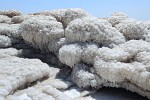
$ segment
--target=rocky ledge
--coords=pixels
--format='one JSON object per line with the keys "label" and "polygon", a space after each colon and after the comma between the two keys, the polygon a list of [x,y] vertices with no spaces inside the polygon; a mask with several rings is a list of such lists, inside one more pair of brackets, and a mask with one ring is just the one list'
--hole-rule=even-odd
{"label": "rocky ledge", "polygon": [[108,87],[123,88],[130,91],[150,99],[150,21],[142,21],[131,18],[123,13],[115,13],[108,18],[97,18],[82,9],[76,8],[71,9],[64,9],[40,12],[24,15],[20,12],[16,10],[0,11],[0,100],[93,100],[92,96],[87,96],[104,87]]}

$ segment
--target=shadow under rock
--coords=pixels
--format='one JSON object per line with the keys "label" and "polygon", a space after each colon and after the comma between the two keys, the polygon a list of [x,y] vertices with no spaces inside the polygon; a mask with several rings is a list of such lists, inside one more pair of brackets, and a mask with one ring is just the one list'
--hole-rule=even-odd
{"label": "shadow under rock", "polygon": [[60,69],[58,74],[57,74],[56,78],[60,78],[60,76],[63,80],[64,79],[68,80],[68,77],[70,77],[72,70],[69,66],[62,64],[59,60],[54,54],[48,53],[44,53],[40,50],[38,49],[31,48],[27,49],[22,49],[21,57],[25,58],[34,59],[39,59],[43,62],[46,63],[51,67],[58,68]]}
{"label": "shadow under rock", "polygon": [[48,53],[44,53],[40,50],[38,49],[31,48],[27,49],[22,49],[22,54],[20,55],[24,58],[37,59],[39,59],[43,62],[49,64],[47,65],[52,65],[56,66],[60,68],[62,66],[64,66],[54,54]]}
{"label": "shadow under rock", "polygon": [[139,95],[136,93],[131,92],[121,88],[112,88],[104,87],[98,90],[98,91],[93,94],[91,94],[91,98],[92,97],[97,100],[150,100],[145,97],[143,97]]}

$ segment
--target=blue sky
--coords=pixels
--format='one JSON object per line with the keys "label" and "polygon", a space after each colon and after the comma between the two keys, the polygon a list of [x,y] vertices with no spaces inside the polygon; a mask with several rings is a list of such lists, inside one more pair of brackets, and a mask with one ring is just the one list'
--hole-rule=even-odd
{"label": "blue sky", "polygon": [[97,17],[108,17],[114,12],[123,12],[127,14],[131,17],[138,19],[145,20],[149,19],[150,21],[150,0],[1,0],[0,3],[0,10],[16,9],[21,11],[26,14],[26,13],[37,12],[45,10],[49,10],[65,8],[82,8],[84,9],[93,15]]}

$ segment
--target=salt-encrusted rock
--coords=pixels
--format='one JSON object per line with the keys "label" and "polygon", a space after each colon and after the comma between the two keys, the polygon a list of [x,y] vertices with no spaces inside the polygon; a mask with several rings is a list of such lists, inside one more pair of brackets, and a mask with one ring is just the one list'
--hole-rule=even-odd
{"label": "salt-encrusted rock", "polygon": [[9,17],[11,17],[21,15],[21,13],[19,11],[15,10],[4,10],[2,11],[1,9],[0,14],[1,15],[5,15]]}
{"label": "salt-encrusted rock", "polygon": [[123,16],[128,17],[125,13],[117,12],[116,12],[111,15],[113,16]]}
{"label": "salt-encrusted rock", "polygon": [[124,51],[123,49],[115,47],[116,48],[111,49],[106,47],[102,47],[102,48],[97,50],[96,55],[97,56],[102,57],[100,58],[105,59],[109,61],[110,60],[116,60],[117,58],[118,61],[122,61],[127,62],[128,60],[129,58],[130,60],[130,54],[129,53]]}
{"label": "salt-encrusted rock", "polygon": [[14,48],[7,48],[3,49],[0,49],[0,59],[12,56],[17,56],[15,57],[20,56],[21,56],[22,52],[22,50],[18,50]]}
{"label": "salt-encrusted rock", "polygon": [[[55,88],[51,87],[53,86],[47,85],[49,86],[45,85],[45,86],[36,85],[36,86],[28,88],[29,89],[23,89],[25,90],[18,91],[14,94],[13,95],[9,95],[6,99],[7,100],[22,100],[21,96],[22,98],[23,96],[25,100],[71,100],[68,96],[63,93]],[[18,99],[19,98],[21,99]]]}
{"label": "salt-encrusted rock", "polygon": [[21,25],[17,24],[0,24],[0,35],[4,35],[15,38],[21,38],[19,30],[20,30],[19,27]]}
{"label": "salt-encrusted rock", "polygon": [[24,21],[21,25],[21,33],[23,38],[26,42],[31,44],[33,47],[38,48],[42,50],[49,51],[48,48],[48,46],[49,42],[59,39],[63,37],[64,37],[64,32],[63,27],[61,23],[53,20],[52,18],[52,20],[42,19],[31,19]]}
{"label": "salt-encrusted rock", "polygon": [[[79,51],[78,49],[82,50],[82,46],[76,44],[72,44],[67,47],[63,46],[60,50],[64,47],[65,47],[66,51],[64,53],[68,54],[66,57],[68,56],[70,58],[67,62],[71,61],[74,65],[72,73],[72,81],[78,86],[82,88],[87,88],[91,87],[95,88],[99,88],[104,86],[109,87],[121,87],[131,91],[139,93],[139,94],[147,97],[150,98],[150,94],[149,96],[150,90],[150,86],[149,82],[150,78],[150,59],[148,55],[150,54],[150,43],[146,42],[142,40],[131,40],[127,42],[114,47],[113,49],[105,47],[97,49],[96,52],[96,57],[94,61],[94,67],[83,64],[76,64],[79,63],[83,63],[85,62],[81,60],[82,56],[82,53],[77,53],[81,55],[81,56],[77,57],[75,57],[75,53],[70,51],[76,50],[74,51]],[[73,45],[74,49],[68,50],[66,50]],[[72,65],[67,64],[72,67],[71,65]],[[73,59],[78,58],[75,60]]]}
{"label": "salt-encrusted rock", "polygon": [[61,62],[65,64],[71,66],[69,67],[73,67],[73,66],[81,61],[81,55],[83,51],[79,45],[77,44],[69,44],[71,45],[66,45],[61,48],[60,47],[59,54],[59,58]]}
{"label": "salt-encrusted rock", "polygon": [[[53,66],[50,66],[49,71],[49,76],[48,74],[49,78],[47,79],[45,79],[42,81],[37,82],[37,84],[31,87],[26,88],[26,89],[16,91],[15,93],[6,97],[6,100],[20,100],[22,98],[26,100],[26,99],[29,100],[27,99],[36,100],[38,99],[39,100],[43,99],[41,100],[71,100],[66,94],[60,91],[59,90],[63,90],[64,91],[69,88],[72,84],[71,82],[65,81],[64,83],[64,81],[60,79],[57,79],[55,78],[59,76],[56,74],[59,74],[60,69],[56,68],[53,68]],[[58,90],[56,89],[60,89]]]}
{"label": "salt-encrusted rock", "polygon": [[59,38],[61,39],[54,40],[50,42],[49,42],[48,46],[48,50],[51,52],[52,52],[56,55],[58,56],[59,49],[64,45],[67,44],[65,42],[65,38]]}
{"label": "salt-encrusted rock", "polygon": [[48,20],[52,20],[56,21],[56,19],[55,18],[51,16],[41,15],[22,15],[20,16],[16,16],[12,17],[11,22],[15,24],[17,23],[21,23],[26,20],[31,19],[42,19],[46,20],[46,19]]}
{"label": "salt-encrusted rock", "polygon": [[87,12],[82,9],[77,8],[74,8],[70,9],[63,9],[50,11],[51,15],[55,17],[58,21],[62,22],[63,26],[66,28],[70,22],[74,20],[74,19],[81,18],[89,16],[91,16],[91,15],[87,13]]}
{"label": "salt-encrusted rock", "polygon": [[108,60],[106,61],[116,60],[122,62],[127,62],[133,59],[131,58],[134,57],[137,53],[145,51],[150,51],[150,46],[149,48],[150,44],[149,43],[142,40],[131,40],[125,43],[126,44],[119,45],[112,49],[105,47],[99,48],[96,53],[96,55],[102,58],[103,59]]}
{"label": "salt-encrusted rock", "polygon": [[143,64],[144,64],[147,71],[150,72],[150,64],[149,66],[150,62],[150,55],[149,57],[150,52],[149,52],[144,51],[139,53],[135,56],[135,60],[142,63]]}
{"label": "salt-encrusted rock", "polygon": [[150,30],[147,35],[143,36],[145,37],[145,41],[150,42]]}
{"label": "salt-encrusted rock", "polygon": [[5,100],[5,98],[1,96],[0,95],[0,100]]}
{"label": "salt-encrusted rock", "polygon": [[[57,66],[53,66],[51,65],[49,69],[50,70],[49,73],[49,78],[43,81],[38,83],[38,85],[43,86],[52,86],[52,87],[57,89],[60,90],[65,90],[69,88],[69,87],[73,85],[73,83],[65,80],[63,79],[62,78],[63,75],[65,74],[61,73],[61,70],[62,69],[57,68],[53,68]],[[60,72],[62,76],[59,75],[60,74]]]}
{"label": "salt-encrusted rock", "polygon": [[56,99],[52,97],[52,96],[42,92],[43,91],[33,87],[30,87],[30,88],[19,91],[13,95],[8,95],[10,96],[6,97],[6,100],[54,100]]}
{"label": "salt-encrusted rock", "polygon": [[117,12],[113,14],[112,15],[109,19],[108,17],[108,21],[113,25],[111,26],[114,26],[118,24],[122,21],[128,18],[128,16],[126,14]]}
{"label": "salt-encrusted rock", "polygon": [[65,90],[69,88],[72,84],[72,83],[68,81],[64,81],[60,79],[54,79],[50,78],[46,80],[45,81],[40,83],[41,86],[44,86],[49,85],[59,90]]}
{"label": "salt-encrusted rock", "polygon": [[142,40],[131,40],[121,45],[118,46],[121,48],[126,52],[130,53],[130,55],[135,55],[140,52],[146,51],[149,52],[150,50],[150,43],[146,42]]}
{"label": "salt-encrusted rock", "polygon": [[[41,99],[48,100],[63,100],[82,99],[80,91],[70,89],[70,86],[72,86],[72,82],[67,82],[71,80],[79,87],[82,88],[94,88],[98,89],[104,86],[107,87],[119,87],[124,88],[131,91],[139,93],[141,95],[146,96],[150,99],[150,42],[150,37],[147,33],[149,28],[148,24],[129,18],[128,16],[122,13],[116,13],[111,16],[111,18],[105,19],[100,19],[93,17],[85,11],[77,8],[78,9],[66,9],[56,10],[44,12],[28,15],[21,15],[16,11],[0,11],[0,47],[1,43],[5,44],[9,43],[10,38],[16,41],[22,42],[22,37],[28,45],[41,50],[31,49],[19,50],[12,48],[4,49],[0,49],[0,99],[13,100],[22,100],[20,99],[33,100]],[[59,64],[62,69],[54,68],[49,68],[49,66],[36,59],[26,59],[15,57],[13,56],[19,56],[33,58],[40,58],[43,62],[47,62],[49,64],[56,64],[58,68]],[[11,18],[11,24],[8,24],[10,20]],[[139,40],[140,39],[146,40],[145,41]],[[126,42],[126,40],[130,40],[131,41]],[[136,39],[138,40],[132,40],[130,39]],[[34,85],[31,85],[33,81]],[[75,95],[78,98],[74,98]],[[14,42],[12,44],[14,47]],[[21,88],[22,90],[18,90]]]}
{"label": "salt-encrusted rock", "polygon": [[150,20],[147,20],[142,22],[147,26],[148,30],[150,30]]}
{"label": "salt-encrusted rock", "polygon": [[145,41],[150,42],[150,21],[145,21],[144,23],[148,30],[147,31],[147,35],[143,36],[145,37]]}
{"label": "salt-encrusted rock", "polygon": [[32,83],[33,82],[49,75],[49,66],[46,64],[41,62],[40,60],[36,59],[26,59],[15,57],[8,57],[0,59],[0,77],[1,75],[0,80],[0,96],[6,96],[18,89],[20,87],[24,86],[28,83]]}
{"label": "salt-encrusted rock", "polygon": [[84,63],[89,64],[94,64],[94,59],[92,58],[95,58],[97,50],[98,50],[99,46],[100,45],[94,44],[86,44],[82,46],[83,51],[81,57],[81,59]]}
{"label": "salt-encrusted rock", "polygon": [[[102,78],[103,79],[108,81],[106,82],[105,82],[104,86],[109,87],[121,87],[131,91],[147,97],[150,98],[149,91],[149,89],[146,89],[149,87],[149,83],[145,80],[149,80],[149,72],[145,71],[144,66],[141,64],[137,62],[136,62],[129,64],[118,62],[112,62],[114,61],[107,62],[103,60],[97,60],[95,63],[95,68],[99,74]],[[116,85],[110,86],[113,84],[106,84],[107,82],[111,82],[115,84]],[[109,74],[106,74],[107,73]],[[139,86],[140,85],[142,86]]]}
{"label": "salt-encrusted rock", "polygon": [[4,15],[0,15],[0,23],[10,23],[11,22],[11,18],[9,18],[9,17]]}
{"label": "salt-encrusted rock", "polygon": [[[103,79],[113,83],[118,84],[117,87],[122,87],[128,90],[139,93],[140,95],[147,96],[149,99],[150,97],[150,84],[149,82],[150,78],[150,74],[149,70],[150,68],[149,64],[150,60],[148,56],[145,55],[148,55],[150,52],[150,43],[140,40],[131,40],[133,41],[129,41],[124,44],[122,44],[112,49],[106,48],[100,48],[98,51],[99,54],[96,56],[94,66],[96,73]],[[129,86],[130,88],[126,87]]]}
{"label": "salt-encrusted rock", "polygon": [[42,91],[47,94],[50,95],[57,100],[71,100],[69,97],[62,92],[58,90],[57,89],[52,87],[53,86],[46,86],[43,88],[42,86],[43,90]]}
{"label": "salt-encrusted rock", "polygon": [[9,47],[12,45],[11,42],[11,40],[8,36],[0,35],[0,48]]}
{"label": "salt-encrusted rock", "polygon": [[64,91],[64,94],[68,95],[70,98],[74,100],[74,99],[77,100],[74,98],[80,97],[80,93],[79,89],[75,89],[77,88],[73,89],[75,88]]}
{"label": "salt-encrusted rock", "polygon": [[22,23],[24,20],[24,16],[15,16],[11,18],[11,22],[15,24],[20,23]]}
{"label": "salt-encrusted rock", "polygon": [[123,34],[126,38],[128,40],[135,39],[136,40],[140,39],[144,39],[144,37],[147,33],[147,26],[146,28],[145,24],[141,23],[142,22],[127,20],[125,20],[123,21],[117,25],[116,26],[117,29],[122,33],[123,33]]}
{"label": "salt-encrusted rock", "polygon": [[54,78],[58,77],[58,75],[60,71],[60,69],[58,68],[54,68],[57,66],[50,66],[51,73],[50,71],[49,76],[49,78],[56,79]]}
{"label": "salt-encrusted rock", "polygon": [[78,63],[84,62],[88,64],[92,64],[94,63],[94,59],[96,55],[95,56],[96,52],[97,48],[98,50],[98,45],[94,44],[83,44],[85,43],[81,44],[77,44],[77,43],[75,44],[65,45],[61,48],[59,50],[59,60],[63,63],[71,67],[74,67],[76,64],[80,64]]}
{"label": "salt-encrusted rock", "polygon": [[72,76],[72,81],[75,83],[77,83],[75,84],[81,88],[82,88],[97,87],[99,83],[98,83],[97,79],[98,81],[98,77],[94,74],[90,72],[90,67],[85,65],[86,64],[78,64],[80,65],[76,65],[73,69]]}
{"label": "salt-encrusted rock", "polygon": [[68,26],[65,31],[66,42],[68,43],[81,42],[93,42],[104,45],[105,46],[109,46],[111,44],[120,44],[125,42],[125,39],[123,35],[117,30],[109,25],[109,23],[107,26],[105,22],[99,19],[92,17],[84,17],[86,18],[78,19],[77,19],[71,22]]}
{"label": "salt-encrusted rock", "polygon": [[85,96],[90,94],[90,91],[85,90],[78,88],[80,87],[74,86],[70,88],[69,89],[64,91],[63,93],[67,95],[73,100],[83,100],[78,98],[86,97]]}
{"label": "salt-encrusted rock", "polygon": [[65,29],[67,27],[69,23],[75,19],[81,18],[89,16],[92,16],[90,14],[82,9],[78,8],[73,8],[69,9],[62,9],[49,11],[45,11],[40,13],[36,13],[32,15],[48,15],[49,16],[50,15],[54,17],[60,22],[62,22],[62,23]]}
{"label": "salt-encrusted rock", "polygon": [[104,23],[102,24],[109,26],[107,27],[112,27],[111,23],[106,20],[107,19],[102,18],[98,18],[99,22]]}

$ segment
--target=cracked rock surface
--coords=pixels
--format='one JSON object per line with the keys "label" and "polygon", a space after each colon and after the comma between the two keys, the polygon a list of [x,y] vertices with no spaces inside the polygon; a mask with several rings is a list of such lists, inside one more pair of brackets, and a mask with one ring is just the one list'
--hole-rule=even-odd
{"label": "cracked rock surface", "polygon": [[[149,21],[141,21],[134,19],[123,13],[115,13],[108,18],[96,18],[84,10],[79,8],[71,8],[69,9],[62,9],[33,13],[25,15],[16,10],[0,11],[0,100],[97,100],[105,98],[105,100],[112,100],[112,96],[111,91],[118,96],[121,100],[126,98],[138,100],[145,100],[150,99],[150,26]],[[122,91],[120,88],[126,89]],[[131,97],[131,92],[134,92]],[[123,94],[124,92],[129,95]],[[120,92],[114,92],[118,90]],[[110,90],[110,92],[105,92]]]}

